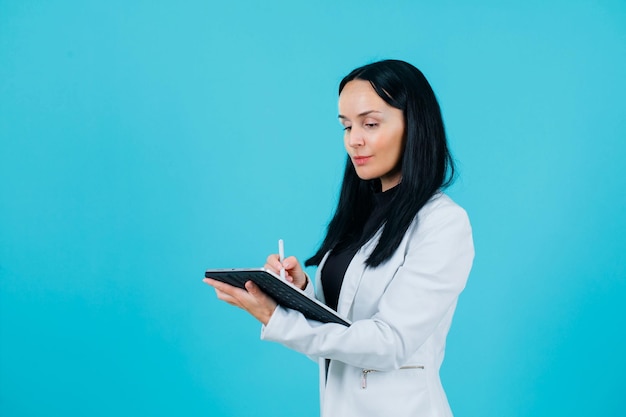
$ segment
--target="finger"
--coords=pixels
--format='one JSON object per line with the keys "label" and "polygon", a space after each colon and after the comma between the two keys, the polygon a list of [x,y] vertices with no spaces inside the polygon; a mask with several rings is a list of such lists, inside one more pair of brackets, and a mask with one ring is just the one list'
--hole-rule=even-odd
{"label": "finger", "polygon": [[291,256],[286,258],[283,263],[288,271],[290,278],[288,281],[292,283],[296,286],[301,289],[305,287],[307,280],[306,275],[301,265],[295,256]]}
{"label": "finger", "polygon": [[275,260],[277,260],[279,259],[279,255],[277,254],[269,254],[266,260],[267,263],[271,263]]}
{"label": "finger", "polygon": [[242,289],[220,281],[208,278],[205,278],[203,281],[214,288],[235,298],[241,298],[242,294],[246,292],[246,291]]}
{"label": "finger", "polygon": [[273,254],[269,255],[266,261],[266,267],[271,270],[277,273],[278,273],[283,266],[281,264],[279,257],[280,256],[276,254]]}
{"label": "finger", "polygon": [[204,277],[203,282],[204,282],[209,285],[214,287],[216,283],[218,283],[221,281],[218,281],[212,278],[207,278],[209,277],[205,278]]}
{"label": "finger", "polygon": [[245,283],[245,287],[249,295],[250,295],[256,299],[257,300],[254,301],[259,302],[259,301],[264,302],[268,299],[270,299],[270,297],[265,294],[253,281],[248,281]]}
{"label": "finger", "polygon": [[280,256],[277,254],[270,254],[267,258],[266,263],[274,267],[280,267]]}
{"label": "finger", "polygon": [[245,283],[245,287],[249,294],[250,294],[256,298],[261,297],[259,296],[264,295],[257,285],[252,281],[248,281]]}
{"label": "finger", "polygon": [[271,271],[272,273],[279,274],[279,271],[277,270],[271,265],[267,263],[264,266],[265,269]]}
{"label": "finger", "polygon": [[287,282],[293,283],[295,279],[295,277],[294,275],[286,271],[285,278]]}
{"label": "finger", "polygon": [[218,299],[236,307],[243,308],[239,300],[219,290],[215,289],[216,294]]}
{"label": "finger", "polygon": [[273,299],[264,292],[252,281],[245,282],[245,287],[248,292],[247,294],[253,299],[247,300],[250,304],[244,304],[244,308],[248,310],[247,306],[259,308],[267,308],[273,312],[277,304],[274,299]]}
{"label": "finger", "polygon": [[295,270],[297,271],[302,269],[296,257],[292,256],[285,258],[282,264],[282,266],[286,269],[291,270]]}

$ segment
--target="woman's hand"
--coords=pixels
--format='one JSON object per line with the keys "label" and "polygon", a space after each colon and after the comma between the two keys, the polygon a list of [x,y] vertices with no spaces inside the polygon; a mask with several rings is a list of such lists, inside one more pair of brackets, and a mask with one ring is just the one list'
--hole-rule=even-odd
{"label": "woman's hand", "polygon": [[261,291],[259,287],[251,281],[245,283],[245,290],[210,278],[206,278],[202,281],[215,288],[218,299],[222,300],[230,304],[245,310],[266,326],[276,308],[277,304],[274,300]]}
{"label": "woman's hand", "polygon": [[282,265],[278,254],[273,254],[268,256],[266,261],[265,268],[270,270],[279,275],[281,268],[285,267],[285,277],[287,281],[292,283],[303,291],[306,288],[308,280],[304,271],[296,258],[292,256],[284,259]]}

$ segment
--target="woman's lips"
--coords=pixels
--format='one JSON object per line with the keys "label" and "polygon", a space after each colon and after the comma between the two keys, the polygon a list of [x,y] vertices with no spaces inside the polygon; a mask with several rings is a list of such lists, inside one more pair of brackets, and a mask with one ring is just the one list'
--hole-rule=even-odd
{"label": "woman's lips", "polygon": [[371,158],[371,156],[355,156],[352,158],[354,163],[355,164],[359,166],[366,164]]}

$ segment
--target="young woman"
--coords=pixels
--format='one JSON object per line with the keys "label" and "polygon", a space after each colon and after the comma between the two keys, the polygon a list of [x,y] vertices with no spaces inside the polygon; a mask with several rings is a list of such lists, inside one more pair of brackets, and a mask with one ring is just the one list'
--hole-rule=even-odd
{"label": "young woman", "polygon": [[305,264],[317,265],[316,294],[297,258],[287,257],[281,265],[278,255],[268,256],[266,267],[277,272],[284,266],[290,281],[352,321],[352,325],[324,324],[306,319],[301,313],[279,306],[250,281],[246,285],[247,291],[210,279],[205,281],[214,287],[220,299],[246,310],[263,323],[262,339],[275,341],[319,360],[322,417],[379,416],[452,416],[439,376],[446,338],[459,295],[466,283],[474,256],[471,228],[465,211],[441,191],[452,179],[454,172],[439,106],[430,85],[418,69],[403,61],[385,60],[354,69],[339,85],[339,119],[344,128],[344,141],[348,156],[339,203],[321,247]]}

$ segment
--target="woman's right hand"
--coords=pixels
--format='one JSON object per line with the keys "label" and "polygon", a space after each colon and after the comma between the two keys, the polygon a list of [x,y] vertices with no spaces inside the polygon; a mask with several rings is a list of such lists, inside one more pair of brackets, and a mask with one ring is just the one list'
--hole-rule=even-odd
{"label": "woman's right hand", "polygon": [[266,261],[265,268],[270,270],[279,275],[281,268],[285,268],[285,277],[287,281],[292,283],[303,291],[306,288],[308,280],[307,276],[297,259],[293,256],[285,258],[281,265],[280,259],[278,254],[270,254]]}

